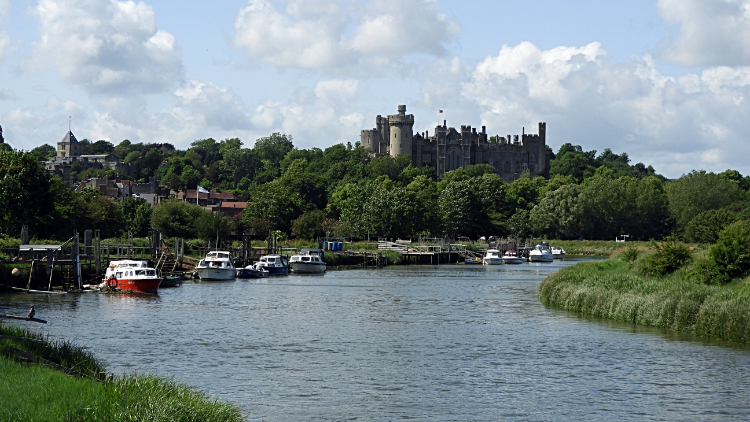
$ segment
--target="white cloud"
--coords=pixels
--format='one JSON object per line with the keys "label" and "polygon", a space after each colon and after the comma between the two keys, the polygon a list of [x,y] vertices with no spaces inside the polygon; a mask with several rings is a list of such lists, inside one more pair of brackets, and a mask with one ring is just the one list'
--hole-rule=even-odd
{"label": "white cloud", "polygon": [[11,48],[11,41],[9,37],[3,28],[10,20],[10,0],[0,0],[0,62],[4,59],[5,55]]}
{"label": "white cloud", "polygon": [[107,0],[40,0],[35,12],[40,24],[41,37],[34,47],[34,53],[28,64],[39,67],[51,67],[57,71],[62,80],[82,88],[93,94],[124,95],[165,92],[182,79],[183,69],[180,49],[171,33],[157,29],[153,8],[142,2]]}
{"label": "white cloud", "polygon": [[348,79],[346,80],[324,80],[317,83],[315,90],[317,97],[329,103],[339,105],[347,104],[358,97],[360,85],[358,80]]}
{"label": "white cloud", "polygon": [[[656,70],[650,57],[634,58],[624,63],[614,63],[597,43],[578,48],[560,47],[543,51],[527,42],[512,47],[504,46],[497,56],[488,57],[472,68],[458,64],[455,59],[438,61],[425,76],[420,107],[445,109],[449,125],[486,125],[490,134],[519,134],[523,125],[528,133],[535,133],[537,122],[547,121],[548,144],[554,149],[566,142],[582,145],[587,150],[610,148],[617,152],[627,152],[635,162],[641,161],[672,177],[694,169],[722,171],[730,167],[750,174],[750,168],[744,158],[750,151],[746,136],[750,129],[748,96],[750,92],[750,67],[720,67],[708,69],[699,74],[688,74],[678,79],[662,75]],[[436,118],[415,113],[418,121],[415,130],[434,129],[422,124]]]}
{"label": "white cloud", "polygon": [[730,66],[750,64],[750,0],[657,0],[660,15],[669,22],[680,23],[679,35],[675,41],[667,45],[661,54],[662,58],[675,64],[692,67],[726,65]]}
{"label": "white cloud", "polygon": [[282,1],[260,0],[249,0],[249,5],[241,10],[236,18],[234,44],[248,53],[251,57],[274,66],[313,69],[327,69],[356,68],[357,72],[382,73],[391,71],[393,65],[401,62],[406,56],[415,54],[442,55],[445,47],[458,32],[458,25],[441,13],[437,2],[433,0],[375,0],[367,2],[340,2],[336,0],[290,0],[285,10],[279,11]]}
{"label": "white cloud", "polygon": [[184,86],[175,91],[175,95],[182,106],[190,110],[194,116],[207,126],[214,127],[227,131],[236,130],[245,130],[250,128],[250,121],[244,104],[240,97],[231,90],[226,88],[220,88],[212,84],[191,80]]}

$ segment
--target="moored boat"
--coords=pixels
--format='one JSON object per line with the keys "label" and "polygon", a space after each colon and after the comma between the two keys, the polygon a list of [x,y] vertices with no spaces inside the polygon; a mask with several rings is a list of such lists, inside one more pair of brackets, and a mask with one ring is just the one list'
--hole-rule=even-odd
{"label": "moored boat", "polygon": [[553,262],[553,256],[548,244],[545,241],[541,244],[536,245],[534,249],[529,252],[529,262]]}
{"label": "moored boat", "polygon": [[566,253],[564,249],[562,247],[552,246],[551,248],[551,252],[554,259],[563,259]]}
{"label": "moored boat", "polygon": [[326,271],[326,264],[323,258],[323,251],[319,249],[302,249],[300,254],[291,256],[289,262],[290,271],[297,273],[322,273]]}
{"label": "moored boat", "polygon": [[289,269],[288,264],[284,256],[278,255],[266,255],[261,257],[257,263],[255,264],[255,268],[262,268],[268,271],[269,275],[287,275]]}
{"label": "moored boat", "polygon": [[180,285],[181,284],[181,280],[179,276],[164,276],[161,283],[159,286],[160,288],[169,287],[176,287]]}
{"label": "moored boat", "polygon": [[522,264],[527,262],[527,261],[524,257],[518,256],[517,251],[513,250],[509,250],[504,253],[504,254],[502,258],[504,264]]}
{"label": "moored boat", "polygon": [[481,265],[483,262],[481,257],[476,257],[472,258],[466,258],[464,261],[465,264],[470,265]]}
{"label": "moored boat", "polygon": [[160,284],[162,279],[154,268],[149,268],[147,261],[125,260],[111,261],[105,273],[103,282],[112,290],[116,289],[150,293],[157,293]]}
{"label": "moored boat", "polygon": [[485,265],[502,265],[503,261],[500,255],[500,251],[497,249],[488,249],[483,257],[482,262]]}
{"label": "moored boat", "polygon": [[199,262],[195,269],[198,275],[201,280],[231,280],[235,278],[236,274],[236,269],[231,258],[231,253],[224,251],[213,251],[208,253],[204,259]]}
{"label": "moored boat", "polygon": [[257,268],[253,265],[249,265],[244,268],[238,269],[237,272],[236,277],[245,279],[250,278],[261,278],[268,277],[269,272],[263,268]]}

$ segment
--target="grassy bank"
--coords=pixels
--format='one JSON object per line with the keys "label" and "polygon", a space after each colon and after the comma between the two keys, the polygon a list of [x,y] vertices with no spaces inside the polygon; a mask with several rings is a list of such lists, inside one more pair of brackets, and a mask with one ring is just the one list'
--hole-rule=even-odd
{"label": "grassy bank", "polygon": [[[104,367],[87,352],[67,342],[46,343],[40,335],[0,325],[0,336],[32,338],[41,343],[6,338],[0,339],[0,421],[202,421],[241,421],[242,417],[238,407],[212,400],[204,394],[169,380],[147,375],[128,375],[121,377],[108,378],[103,376]],[[43,360],[47,363],[32,363],[22,357],[25,352]]]}
{"label": "grassy bank", "polygon": [[567,254],[574,255],[579,255],[603,257],[608,257],[627,247],[645,248],[649,246],[651,242],[642,241],[638,241],[619,243],[612,240],[585,240],[581,241],[573,240],[548,240],[547,242],[553,246],[559,246],[563,248]]}
{"label": "grassy bank", "polygon": [[636,264],[632,264],[618,258],[613,258],[606,261],[583,263],[560,270],[545,279],[539,288],[539,298],[545,305],[591,316],[680,331],[697,335],[741,343],[750,343],[750,279],[737,280],[725,285],[702,285],[691,278],[692,266],[684,267],[665,277],[657,278],[639,275]]}

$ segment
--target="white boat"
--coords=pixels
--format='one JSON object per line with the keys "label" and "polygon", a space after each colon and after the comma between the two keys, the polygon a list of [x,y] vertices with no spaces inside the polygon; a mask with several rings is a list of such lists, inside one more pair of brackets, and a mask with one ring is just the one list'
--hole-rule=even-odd
{"label": "white boat", "polygon": [[507,251],[506,251],[502,258],[504,264],[522,264],[527,262],[527,260],[523,257],[519,257],[516,250],[509,250]]}
{"label": "white boat", "polygon": [[554,246],[552,247],[551,248],[551,252],[553,256],[554,259],[563,259],[566,253],[565,250],[561,247]]}
{"label": "white boat", "polygon": [[200,261],[195,268],[200,279],[203,280],[233,280],[236,276],[236,269],[233,263],[230,252],[222,251],[214,251],[208,253],[204,259]]}
{"label": "white boat", "polygon": [[553,256],[549,246],[545,241],[541,244],[536,245],[534,249],[529,252],[529,262],[553,262]]}
{"label": "white boat", "polygon": [[503,261],[500,255],[500,251],[497,249],[488,249],[485,255],[482,260],[483,265],[502,265]]}
{"label": "white boat", "polygon": [[278,255],[266,255],[261,257],[255,265],[255,269],[264,269],[268,271],[269,275],[284,275],[288,274],[288,265],[284,256]]}
{"label": "white boat", "polygon": [[322,273],[326,271],[326,264],[323,258],[323,251],[319,249],[303,249],[299,254],[291,256],[289,262],[290,270],[296,273]]}

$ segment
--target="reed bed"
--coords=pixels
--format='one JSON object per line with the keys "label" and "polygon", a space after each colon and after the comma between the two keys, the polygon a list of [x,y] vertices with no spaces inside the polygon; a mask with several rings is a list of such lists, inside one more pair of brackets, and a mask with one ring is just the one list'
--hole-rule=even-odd
{"label": "reed bed", "polygon": [[[68,342],[47,342],[43,344],[14,339],[0,339],[0,421],[89,421],[93,422],[106,421],[176,421],[181,422],[214,421],[231,422],[244,420],[237,406],[212,400],[203,393],[176,383],[172,380],[149,375],[136,374],[119,377],[104,376],[104,366],[85,350]],[[66,372],[37,363],[30,363],[21,358],[12,349],[21,350],[76,372]],[[0,325],[0,336],[22,337],[43,341],[43,336],[28,331]]]}
{"label": "reed bed", "polygon": [[539,288],[539,298],[544,305],[596,317],[674,330],[739,343],[750,343],[750,284],[748,279],[736,280],[724,286],[700,284],[691,278],[692,265],[685,267],[668,276],[657,278],[638,275],[636,264],[630,264],[620,259],[614,258],[606,261],[582,263],[560,270],[545,279]]}

